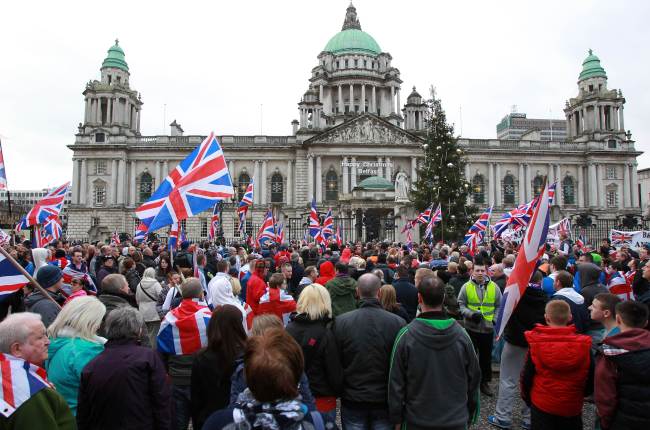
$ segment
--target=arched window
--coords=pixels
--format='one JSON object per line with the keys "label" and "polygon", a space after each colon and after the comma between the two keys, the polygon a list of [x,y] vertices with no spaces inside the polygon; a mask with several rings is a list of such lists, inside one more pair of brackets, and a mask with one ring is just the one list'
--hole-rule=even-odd
{"label": "arched window", "polygon": [[503,184],[503,204],[515,204],[515,181],[513,176],[509,174],[504,177]]}
{"label": "arched window", "polygon": [[237,187],[238,196],[238,200],[242,199],[251,180],[249,175],[244,171],[239,175]]}
{"label": "arched window", "polygon": [[543,186],[544,180],[542,176],[541,175],[537,175],[533,180],[533,191],[534,197],[536,197],[541,194],[543,190]]}
{"label": "arched window", "polygon": [[575,184],[573,178],[570,176],[566,176],[562,182],[562,191],[563,203],[569,205],[575,205]]}
{"label": "arched window", "polygon": [[283,203],[283,189],[284,191],[283,182],[283,177],[279,172],[275,172],[271,178],[271,203]]}
{"label": "arched window", "polygon": [[336,172],[333,168],[331,168],[326,175],[325,182],[326,186],[325,195],[325,200],[330,201],[338,201],[338,176]]}
{"label": "arched window", "polygon": [[142,203],[147,201],[151,197],[153,190],[153,179],[151,175],[146,171],[141,174],[138,188],[139,192],[139,202]]}
{"label": "arched window", "polygon": [[485,180],[482,174],[476,174],[473,179],[472,184],[472,188],[473,202],[479,204],[485,203]]}

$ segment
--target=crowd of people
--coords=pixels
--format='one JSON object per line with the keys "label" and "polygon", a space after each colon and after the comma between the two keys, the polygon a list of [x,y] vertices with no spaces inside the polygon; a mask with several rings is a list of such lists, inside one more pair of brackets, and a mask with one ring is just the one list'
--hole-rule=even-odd
{"label": "crowd of people", "polygon": [[[60,240],[45,248],[30,249],[28,242],[6,247],[10,254],[44,289],[29,284],[0,302],[0,371],[3,389],[0,404],[0,429],[308,429],[466,429],[478,422],[481,396],[496,396],[496,410],[486,421],[497,429],[583,429],[583,403],[595,402],[597,429],[650,429],[650,342],[647,307],[650,303],[650,249],[614,248],[606,238],[596,249],[575,245],[563,234],[559,244],[548,246],[499,339],[495,333],[509,277],[516,275],[517,244],[493,240],[472,253],[463,244],[407,245],[385,242],[318,245],[295,241],[254,250],[243,244],[183,243],[173,252],[157,241],[134,244],[75,244]],[[517,398],[523,399],[522,421],[516,424],[513,411]],[[498,384],[491,381],[498,362]]]}

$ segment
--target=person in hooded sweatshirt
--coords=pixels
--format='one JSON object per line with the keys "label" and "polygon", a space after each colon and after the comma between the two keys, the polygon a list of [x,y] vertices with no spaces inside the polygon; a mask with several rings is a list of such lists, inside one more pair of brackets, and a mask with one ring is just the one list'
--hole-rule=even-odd
{"label": "person in hooded sweatshirt", "polygon": [[[332,303],[333,318],[345,313],[356,309],[356,300],[355,296],[356,292],[357,282],[348,275],[348,267],[345,263],[339,262],[335,266],[336,272],[336,276],[324,285],[330,294]],[[326,264],[331,263],[327,262],[321,265],[321,277],[322,279],[323,268]]]}
{"label": "person in hooded sweatshirt", "polygon": [[597,360],[595,374],[594,398],[602,430],[638,430],[650,428],[650,361],[650,332],[645,329],[648,319],[648,308],[642,302],[626,301],[616,305],[616,320],[621,333],[606,338],[600,350],[601,353]]}
{"label": "person in hooded sweatshirt", "polygon": [[575,291],[573,287],[573,276],[567,271],[562,270],[557,272],[557,273],[554,283],[555,294],[550,298],[553,300],[564,300],[570,307],[572,318],[572,324],[574,324],[578,333],[585,333],[588,326],[588,312],[584,297]]}
{"label": "person in hooded sweatshirt", "polygon": [[[580,293],[584,298],[587,307],[590,305],[597,294],[609,292],[606,286],[600,283],[601,271],[600,267],[593,263],[579,263],[577,269],[580,274],[581,288]],[[592,320],[587,313],[587,323],[586,334],[592,337],[593,343],[596,344],[602,340],[604,332],[604,326],[600,322]]]}
{"label": "person in hooded sweatshirt", "polygon": [[478,416],[479,394],[481,375],[478,359],[471,341],[463,329],[453,318],[449,318],[444,311],[445,283],[437,277],[426,277],[418,284],[418,297],[422,311],[417,318],[399,332],[396,338],[391,356],[388,392],[389,417],[391,424],[414,430],[454,429],[465,429],[475,422]]}
{"label": "person in hooded sweatshirt", "polygon": [[325,261],[318,266],[320,276],[316,279],[315,283],[322,285],[326,285],[329,281],[335,277],[335,268],[334,264],[330,261]]}
{"label": "person in hooded sweatshirt", "polygon": [[318,269],[314,266],[309,266],[304,269],[303,276],[300,281],[297,288],[293,291],[289,293],[293,294],[294,300],[298,301],[301,293],[306,286],[314,283],[319,276]]}
{"label": "person in hooded sweatshirt", "polygon": [[47,265],[37,271],[36,279],[41,286],[45,289],[52,300],[44,295],[41,290],[37,290],[25,298],[25,306],[27,311],[39,314],[42,318],[43,323],[47,328],[54,320],[62,308],[54,302],[63,303],[65,299],[59,294],[63,283],[62,276],[62,271],[57,266]]}

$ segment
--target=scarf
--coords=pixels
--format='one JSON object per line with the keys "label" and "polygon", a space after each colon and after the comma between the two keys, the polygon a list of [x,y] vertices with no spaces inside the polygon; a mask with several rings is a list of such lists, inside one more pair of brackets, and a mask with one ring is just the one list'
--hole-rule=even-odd
{"label": "scarf", "polygon": [[285,400],[274,402],[261,403],[255,399],[249,389],[247,389],[239,395],[233,413],[233,417],[236,428],[242,429],[246,428],[268,430],[301,430],[304,428],[302,424],[303,420],[308,412],[307,407],[301,402],[300,397],[290,400]]}

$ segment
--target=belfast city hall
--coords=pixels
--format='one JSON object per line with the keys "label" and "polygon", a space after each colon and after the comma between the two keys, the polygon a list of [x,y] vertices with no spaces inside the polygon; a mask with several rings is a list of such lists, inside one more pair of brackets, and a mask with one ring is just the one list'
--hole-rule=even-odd
{"label": "belfast city hall", "polygon": [[[236,193],[232,200],[224,202],[222,227],[225,238],[237,237],[235,206],[251,180],[255,185],[254,202],[246,228],[251,232],[258,226],[268,208],[272,208],[289,239],[302,239],[312,197],[322,213],[330,207],[347,240],[382,238],[404,241],[399,232],[406,221],[417,213],[409,197],[423,155],[425,99],[413,87],[402,92],[402,77],[390,56],[371,35],[363,31],[354,6],[348,6],[342,27],[317,55],[317,62],[299,99],[297,119],[292,121],[292,134],[283,136],[247,135],[219,135]],[[498,125],[496,138],[458,139],[468,158],[464,176],[471,184],[470,201],[480,207],[493,205],[495,215],[531,199],[540,188],[545,176],[559,184],[552,212],[554,220],[586,212],[601,220],[640,213],[636,158],[639,153],[624,126],[624,98],[621,90],[608,88],[607,75],[598,57],[590,51],[580,67],[576,58],[577,92],[564,103],[565,120],[536,121],[513,112]],[[101,78],[89,80],[84,89],[85,115],[69,148],[73,151],[72,201],[68,209],[68,237],[104,240],[114,231],[132,233],[136,224],[135,209],[150,196],[162,179],[205,138],[199,135],[188,135],[175,120],[168,135],[142,135],[140,123],[145,95],[130,87],[130,71],[121,45],[116,41],[101,65]],[[209,211],[183,221],[187,236],[192,239],[207,237],[211,215]]]}

